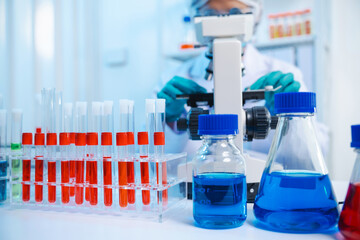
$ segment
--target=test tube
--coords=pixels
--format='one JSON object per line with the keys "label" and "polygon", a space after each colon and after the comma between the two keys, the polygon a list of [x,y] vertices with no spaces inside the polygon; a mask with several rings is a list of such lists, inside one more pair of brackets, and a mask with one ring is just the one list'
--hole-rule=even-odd
{"label": "test tube", "polygon": [[75,139],[76,151],[75,175],[75,184],[76,182],[75,191],[75,203],[78,205],[82,205],[84,200],[84,161],[86,157],[86,143],[87,121],[87,102],[76,102],[76,106],[77,130]]}
{"label": "test tube", "polygon": [[43,160],[45,148],[45,134],[40,132],[41,130],[40,128],[39,131],[35,133],[35,199],[36,203],[42,203],[43,201],[43,182],[44,164],[43,166],[44,161]]}
{"label": "test tube", "polygon": [[155,129],[155,99],[147,99],[145,100],[146,112],[146,131],[148,132],[149,136],[149,153],[153,153],[154,151],[154,139],[153,137]]}
{"label": "test tube", "polygon": [[66,183],[70,185],[75,183],[75,134],[73,125],[74,121],[73,114],[73,103],[64,103],[62,106],[62,130],[59,137],[60,141],[60,149],[62,161],[61,175],[65,185],[62,189],[62,203],[68,203],[67,198],[74,197],[75,193],[73,185],[67,188]]}
{"label": "test tube", "polygon": [[102,129],[101,140],[103,160],[103,171],[104,193],[104,205],[108,207],[111,206],[113,202],[112,197],[113,192],[112,189],[112,142],[113,134],[112,136],[113,128],[113,101],[104,101],[104,108],[103,125]]}
{"label": "test tube", "polygon": [[[140,157],[142,161],[140,163],[141,179],[141,183],[144,187],[144,185],[148,186],[149,184],[149,163],[147,162],[149,153],[149,139],[148,132],[138,132],[138,139],[139,151]],[[150,203],[150,191],[148,190],[142,190],[142,201],[144,205],[149,205]]]}
{"label": "test tube", "polygon": [[[129,129],[127,133],[128,154],[127,171],[127,176],[128,184],[133,188],[135,187],[135,175],[134,158],[135,152],[134,125],[134,101],[128,100],[128,104],[129,112],[128,116],[129,120],[128,122],[129,124]],[[135,191],[134,189],[129,189],[128,192],[128,203],[131,204],[135,204]]]}
{"label": "test tube", "polygon": [[46,156],[48,172],[48,181],[47,179],[48,185],[48,202],[51,203],[55,203],[56,201],[56,156],[57,138],[57,134],[55,133],[47,133],[46,136]]}
{"label": "test tube", "polygon": [[127,169],[128,147],[128,139],[127,134],[129,127],[129,113],[128,100],[121,99],[123,100],[119,100],[119,104],[120,110],[119,108],[120,118],[119,131],[116,135],[116,140],[118,160],[118,180],[120,188],[119,189],[119,203],[120,207],[127,207],[128,203],[128,190],[121,187],[127,186],[128,182],[127,175]]}
{"label": "test tube", "polygon": [[22,198],[23,202],[28,202],[30,199],[30,184],[29,184],[31,180],[31,150],[33,141],[33,137],[32,133],[23,133],[22,136],[23,155],[22,166]]}
{"label": "test tube", "polygon": [[127,133],[125,132],[118,132],[116,135],[116,140],[118,159],[118,180],[120,188],[119,189],[119,203],[120,207],[127,207],[128,201],[128,194],[126,189],[125,189],[121,187],[127,186],[127,164],[126,160],[127,156]]}
{"label": "test tube", "polygon": [[[12,112],[12,118],[11,139],[11,153],[12,157],[11,164],[11,171],[12,181],[18,181],[20,180],[22,168],[21,167],[21,148],[22,126],[22,120],[23,114],[21,109],[13,109]],[[16,198],[20,197],[21,188],[21,184],[12,184],[12,194],[13,198]]]}
{"label": "test tube", "polygon": [[8,174],[8,164],[6,158],[6,152],[7,132],[7,114],[6,110],[2,109],[0,109],[0,180],[0,203],[5,201],[7,198],[7,180],[6,178]]}
{"label": "test tube", "polygon": [[70,201],[70,190],[69,186],[70,180],[70,166],[69,157],[70,133],[68,132],[61,132],[59,135],[59,141],[60,147],[59,145],[61,156],[61,200],[63,204],[68,204]]}
{"label": "test tube", "polygon": [[[161,161],[156,163],[157,175],[157,184],[160,184],[160,178],[162,187],[167,184],[167,169],[166,162],[162,162],[163,160],[165,141],[165,132],[164,134],[165,126],[165,99],[156,99],[155,125],[154,140],[154,158]],[[158,199],[162,201],[165,206],[168,200],[168,192],[166,189],[158,193]]]}
{"label": "test tube", "polygon": [[91,205],[97,205],[98,201],[98,189],[96,186],[98,183],[98,169],[97,165],[98,153],[98,148],[99,138],[101,130],[102,115],[103,109],[103,102],[92,102],[92,106],[91,117],[89,127],[89,131],[87,134],[87,154],[88,158],[86,162],[86,183],[89,184],[89,187],[85,188],[85,200],[90,202]]}

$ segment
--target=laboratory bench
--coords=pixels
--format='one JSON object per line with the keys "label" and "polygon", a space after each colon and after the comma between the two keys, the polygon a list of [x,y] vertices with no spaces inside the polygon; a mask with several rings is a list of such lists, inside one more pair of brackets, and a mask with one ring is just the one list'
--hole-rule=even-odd
{"label": "laboratory bench", "polygon": [[[286,240],[299,239],[314,239],[318,240],[325,239],[344,239],[339,232],[335,232],[326,234],[293,234],[273,232],[255,227],[256,223],[252,209],[252,204],[248,204],[248,217],[243,226],[234,229],[218,230],[213,230],[203,229],[195,226],[192,216],[192,205],[190,199],[184,208],[181,212],[169,217],[162,223],[147,220],[129,219],[117,216],[62,212],[48,211],[25,209],[12,209],[5,206],[0,207],[0,240],[4,240],[23,239],[30,240],[34,239],[38,240],[75,239],[79,240],[84,239],[88,240],[95,239],[124,239],[128,240],[135,239],[147,240],[156,239],[204,239],[209,240],[214,239],[218,240],[227,239],[245,239],[249,240],[258,239],[282,239]],[[333,187],[339,202],[343,202],[345,197],[348,186],[348,182],[344,181],[333,181]]]}

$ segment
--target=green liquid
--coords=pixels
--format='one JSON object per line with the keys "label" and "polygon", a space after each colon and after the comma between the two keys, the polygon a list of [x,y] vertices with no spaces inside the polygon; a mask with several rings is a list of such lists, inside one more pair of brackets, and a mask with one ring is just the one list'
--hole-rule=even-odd
{"label": "green liquid", "polygon": [[[16,181],[20,182],[22,173],[22,162],[20,158],[21,154],[21,143],[11,143],[11,156],[12,154],[11,163],[11,171],[12,181]],[[21,194],[21,185],[20,183],[18,184],[12,184],[12,197],[15,198],[20,198]]]}

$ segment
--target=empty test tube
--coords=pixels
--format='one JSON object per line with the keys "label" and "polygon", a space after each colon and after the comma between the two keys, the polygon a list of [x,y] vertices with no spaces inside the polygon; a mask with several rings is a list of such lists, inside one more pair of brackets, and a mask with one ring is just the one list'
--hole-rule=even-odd
{"label": "empty test tube", "polygon": [[104,101],[104,107],[103,124],[101,138],[102,151],[103,161],[103,172],[104,194],[104,205],[108,207],[113,205],[112,195],[113,194],[112,187],[112,155],[113,121],[113,101]]}
{"label": "empty test tube", "polygon": [[2,109],[0,109],[0,203],[4,202],[7,198],[7,178],[6,180],[8,173],[8,163],[6,159],[6,155],[7,129],[7,114],[6,110]]}
{"label": "empty test tube", "polygon": [[155,99],[147,99],[145,100],[146,116],[146,131],[148,132],[149,136],[149,153],[153,153],[154,151],[154,139],[153,137],[155,129]]}
{"label": "empty test tube", "polygon": [[30,191],[31,171],[31,150],[33,141],[33,137],[32,133],[23,133],[22,136],[23,155],[22,166],[22,198],[23,202],[28,202],[30,199]]}
{"label": "empty test tube", "polygon": [[43,202],[43,187],[44,163],[43,156],[44,158],[45,144],[45,134],[40,132],[36,132],[35,135],[35,200],[38,204]]}
{"label": "empty test tube", "polygon": [[[21,164],[21,149],[22,127],[22,120],[23,114],[21,109],[13,109],[12,111],[12,115],[11,140],[11,151],[12,159],[11,161],[12,181],[19,181],[22,174],[21,173],[22,169]],[[13,198],[19,198],[20,196],[21,189],[21,185],[19,184],[13,184],[12,187],[12,194]]]}
{"label": "empty test tube", "polygon": [[87,121],[87,102],[76,102],[76,110],[77,130],[75,139],[76,153],[75,176],[75,184],[76,182],[75,191],[75,203],[78,205],[82,205],[84,200],[84,163],[86,156],[86,143]]}
{"label": "empty test tube", "polygon": [[[149,139],[148,132],[138,132],[138,138],[139,152],[141,160],[140,164],[141,178],[141,183],[144,187],[149,185],[149,165],[148,161],[149,149]],[[142,201],[144,205],[149,205],[150,203],[150,191],[148,190],[142,190]]]}

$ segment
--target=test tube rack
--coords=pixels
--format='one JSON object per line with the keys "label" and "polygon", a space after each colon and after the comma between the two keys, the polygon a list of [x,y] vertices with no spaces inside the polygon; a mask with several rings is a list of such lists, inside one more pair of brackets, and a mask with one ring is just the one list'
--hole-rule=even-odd
{"label": "test tube rack", "polygon": [[[17,208],[25,208],[62,211],[93,213],[127,216],[131,218],[138,217],[162,222],[164,217],[181,208],[185,205],[187,195],[186,174],[183,169],[186,169],[186,153],[176,154],[165,154],[156,158],[150,154],[148,158],[142,158],[138,155],[120,159],[116,156],[112,158],[91,158],[79,159],[75,157],[63,159],[58,150],[56,157],[50,158],[34,157],[34,150],[30,156],[10,155],[8,173],[9,187],[7,192],[10,206]],[[70,159],[77,161],[84,162],[83,176],[75,176],[83,179],[83,183],[79,183],[70,176],[69,182],[63,180],[69,178],[69,171],[63,171],[66,164],[72,164]],[[122,176],[120,165],[133,161],[135,170],[135,184],[118,184]],[[104,185],[104,177],[103,166],[104,162],[111,162],[112,185]],[[149,177],[149,184],[142,184],[140,177],[140,163],[148,163]],[[86,173],[90,166],[97,165],[97,173],[91,175],[96,177],[94,182],[98,184],[92,184]],[[132,204],[120,199],[130,191],[135,191],[135,202]],[[36,175],[40,172],[35,173],[36,161],[43,161],[41,182]],[[12,164],[20,164],[23,172],[12,172]],[[144,205],[143,196],[144,191],[148,191],[150,198],[148,204]],[[104,203],[104,191],[111,194],[111,202]],[[56,176],[49,176],[49,167],[56,170]],[[9,190],[14,188],[21,189],[16,193]],[[31,169],[23,169],[26,165]]]}

